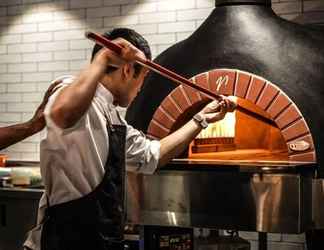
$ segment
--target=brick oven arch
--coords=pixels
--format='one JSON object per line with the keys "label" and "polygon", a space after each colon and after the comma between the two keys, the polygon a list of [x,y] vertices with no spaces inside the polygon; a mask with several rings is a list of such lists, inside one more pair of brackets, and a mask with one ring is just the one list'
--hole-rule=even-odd
{"label": "brick oven arch", "polygon": [[[294,102],[277,86],[269,81],[261,77],[251,73],[233,69],[213,69],[213,70],[199,74],[191,78],[191,81],[217,94],[236,96],[250,101],[266,112],[276,124],[280,130],[287,145],[288,151],[288,156],[290,161],[316,162],[316,155],[312,136],[308,126],[302,114]],[[171,133],[174,125],[181,115],[190,109],[192,106],[208,100],[205,95],[187,86],[180,85],[171,92],[162,102],[154,114],[147,131],[148,136],[158,139],[160,139]],[[308,143],[309,148],[302,152],[294,150],[295,146],[304,142]]]}

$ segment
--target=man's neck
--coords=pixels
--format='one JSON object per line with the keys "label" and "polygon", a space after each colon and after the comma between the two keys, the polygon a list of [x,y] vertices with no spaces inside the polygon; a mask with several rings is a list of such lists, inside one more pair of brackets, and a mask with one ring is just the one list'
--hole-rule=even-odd
{"label": "man's neck", "polygon": [[100,81],[100,84],[112,94],[113,98],[113,105],[118,106],[118,102],[119,90],[118,86],[119,82],[117,81],[112,80],[112,78],[106,76],[105,78]]}

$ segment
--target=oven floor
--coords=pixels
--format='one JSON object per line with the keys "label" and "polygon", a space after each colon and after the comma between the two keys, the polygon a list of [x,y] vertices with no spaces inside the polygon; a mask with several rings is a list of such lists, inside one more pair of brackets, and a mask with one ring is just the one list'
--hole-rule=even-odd
{"label": "oven floor", "polygon": [[283,161],[287,162],[288,160],[288,152],[286,151],[278,151],[280,150],[274,151],[263,149],[239,149],[237,150],[220,152],[204,153],[199,153],[191,154],[189,158],[192,159],[201,159],[220,160],[224,160],[229,161],[227,160],[243,161],[247,160],[248,161],[275,161],[275,162],[279,161]]}

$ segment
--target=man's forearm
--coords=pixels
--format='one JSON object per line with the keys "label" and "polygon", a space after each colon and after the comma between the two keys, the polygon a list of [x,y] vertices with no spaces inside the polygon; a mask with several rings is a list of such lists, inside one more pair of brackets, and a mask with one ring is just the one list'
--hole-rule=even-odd
{"label": "man's forearm", "polygon": [[227,112],[234,112],[236,105],[235,101],[229,99],[224,97],[221,101],[216,100],[206,105],[197,115],[200,115],[195,117],[196,121],[193,118],[182,127],[170,135],[164,138],[160,141],[161,145],[160,152],[159,167],[164,165],[173,158],[180,154],[199,133],[206,122],[208,124],[214,123],[224,118]]}
{"label": "man's forearm", "polygon": [[38,132],[40,132],[39,131],[38,127],[34,126],[34,124],[30,121],[25,123],[0,128],[0,150],[1,150],[24,139]]}
{"label": "man's forearm", "polygon": [[158,167],[162,167],[172,159],[181,153],[182,153],[192,140],[199,134],[201,130],[201,126],[196,123],[195,121],[191,120],[182,127],[173,133],[164,138],[160,141],[161,145],[160,150],[160,157]]}
{"label": "man's forearm", "polygon": [[105,67],[93,63],[83,70],[77,79],[70,85],[64,88],[59,94],[56,99],[52,107],[50,114],[55,123],[62,128],[67,128],[72,126],[82,117],[89,107],[94,96],[97,88],[98,83],[101,78],[105,72]]}

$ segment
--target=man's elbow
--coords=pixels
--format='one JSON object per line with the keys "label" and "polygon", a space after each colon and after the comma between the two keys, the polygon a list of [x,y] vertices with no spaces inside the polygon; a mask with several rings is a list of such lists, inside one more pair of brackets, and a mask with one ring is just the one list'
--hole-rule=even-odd
{"label": "man's elbow", "polygon": [[50,112],[50,116],[55,125],[63,129],[66,129],[74,126],[76,122],[73,116],[73,112],[70,112],[65,109],[63,105],[57,105],[55,108],[54,106]]}

